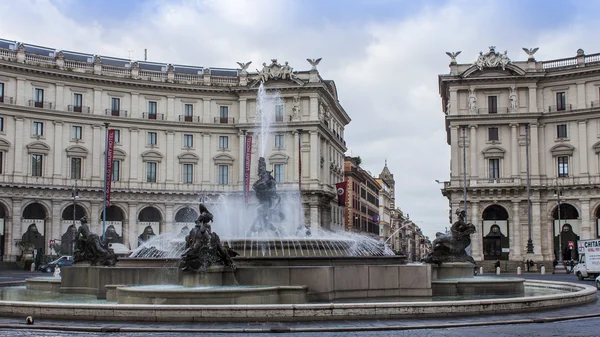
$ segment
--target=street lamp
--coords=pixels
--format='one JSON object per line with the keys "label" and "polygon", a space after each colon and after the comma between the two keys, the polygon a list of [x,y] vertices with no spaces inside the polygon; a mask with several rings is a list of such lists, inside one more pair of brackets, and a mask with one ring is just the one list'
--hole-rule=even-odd
{"label": "street lamp", "polygon": [[78,193],[79,191],[77,187],[77,183],[75,180],[75,183],[72,189],[73,208],[73,225],[75,225],[76,217],[76,202],[79,197]]}
{"label": "street lamp", "polygon": [[561,265],[563,262],[563,256],[561,238],[562,238],[561,217],[561,200],[560,198],[562,194],[562,190],[560,185],[557,180],[556,182],[556,186],[555,195],[557,198],[557,202],[558,206],[557,211],[558,219],[558,249],[559,253],[558,260]]}

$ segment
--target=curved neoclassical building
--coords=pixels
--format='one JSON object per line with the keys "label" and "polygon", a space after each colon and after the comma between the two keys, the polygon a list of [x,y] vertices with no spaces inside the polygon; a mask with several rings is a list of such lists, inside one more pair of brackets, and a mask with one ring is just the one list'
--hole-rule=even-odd
{"label": "curved neoclassical building", "polygon": [[[343,211],[336,203],[335,183],[343,180],[343,167],[345,150],[344,128],[351,120],[339,103],[335,82],[322,79],[315,65],[309,71],[294,71],[287,65],[271,59],[259,73],[249,73],[244,69],[227,69],[140,62],[52,49],[0,39],[0,232],[2,236],[0,254],[5,261],[14,261],[20,253],[19,242],[24,239],[37,242],[42,253],[50,254],[50,243],[60,243],[75,219],[86,214],[95,232],[100,233],[103,202],[105,122],[115,135],[111,204],[107,211],[107,236],[133,249],[148,235],[169,231],[177,232],[194,220],[199,195],[230,193],[241,194],[244,188],[244,138],[248,134],[257,136],[256,97],[261,77],[266,88],[280,90],[283,102],[276,110],[272,139],[268,139],[265,157],[278,182],[278,190],[298,190],[300,173],[305,224],[312,226],[342,227]],[[257,149],[255,140],[252,150],[251,185],[256,177]],[[79,191],[74,209],[72,192],[75,183]]]}
{"label": "curved neoclassical building", "polygon": [[600,54],[587,55],[581,49],[572,57],[556,60],[537,61],[533,55],[538,49],[527,50],[528,58],[524,61],[511,61],[505,52],[497,52],[491,46],[489,50],[472,59],[473,63],[458,64],[454,56],[450,65],[450,74],[439,75],[439,88],[445,115],[448,143],[451,148],[451,174],[442,191],[451,203],[452,211],[463,207],[466,180],[467,219],[477,226],[477,233],[472,235],[472,254],[479,263],[490,266],[497,260],[514,272],[517,264],[530,259],[550,268],[554,259],[568,260],[577,256],[577,239],[600,238]]}

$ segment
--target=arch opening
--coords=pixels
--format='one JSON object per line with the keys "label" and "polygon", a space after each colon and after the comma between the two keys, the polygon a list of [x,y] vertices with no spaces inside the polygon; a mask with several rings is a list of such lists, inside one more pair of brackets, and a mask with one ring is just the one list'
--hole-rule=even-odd
{"label": "arch opening", "polygon": [[510,247],[509,236],[509,216],[507,210],[503,207],[499,205],[490,205],[483,211],[482,218],[482,224],[483,248],[484,260],[508,260],[509,258]]}

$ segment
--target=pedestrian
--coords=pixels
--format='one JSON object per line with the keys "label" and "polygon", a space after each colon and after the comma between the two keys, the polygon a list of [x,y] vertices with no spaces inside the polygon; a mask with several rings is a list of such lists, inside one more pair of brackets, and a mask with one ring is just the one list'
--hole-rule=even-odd
{"label": "pedestrian", "polygon": [[496,270],[497,272],[497,268],[500,268],[500,262],[501,261],[497,260],[494,265],[495,272]]}
{"label": "pedestrian", "polygon": [[527,272],[530,272],[530,260],[528,259],[527,258],[526,263]]}

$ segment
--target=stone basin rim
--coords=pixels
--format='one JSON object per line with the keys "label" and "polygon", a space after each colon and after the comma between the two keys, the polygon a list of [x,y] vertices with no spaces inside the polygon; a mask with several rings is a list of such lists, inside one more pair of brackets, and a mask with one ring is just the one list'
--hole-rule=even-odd
{"label": "stone basin rim", "polygon": [[257,310],[290,309],[313,309],[317,310],[332,309],[373,308],[408,307],[438,307],[479,305],[488,306],[494,304],[543,302],[547,301],[567,299],[573,301],[577,299],[593,295],[595,298],[597,290],[595,286],[565,282],[534,280],[527,280],[524,285],[542,288],[567,289],[577,289],[579,290],[556,294],[540,295],[525,297],[518,297],[470,300],[433,301],[389,302],[347,303],[317,303],[295,304],[253,304],[201,305],[197,304],[185,305],[160,305],[101,303],[94,304],[88,303],[63,303],[41,302],[9,301],[0,301],[0,307],[11,306],[33,308],[37,307],[44,308],[101,309],[119,309],[124,310],[129,309],[148,310],[152,311],[192,309],[228,310],[235,309]]}

